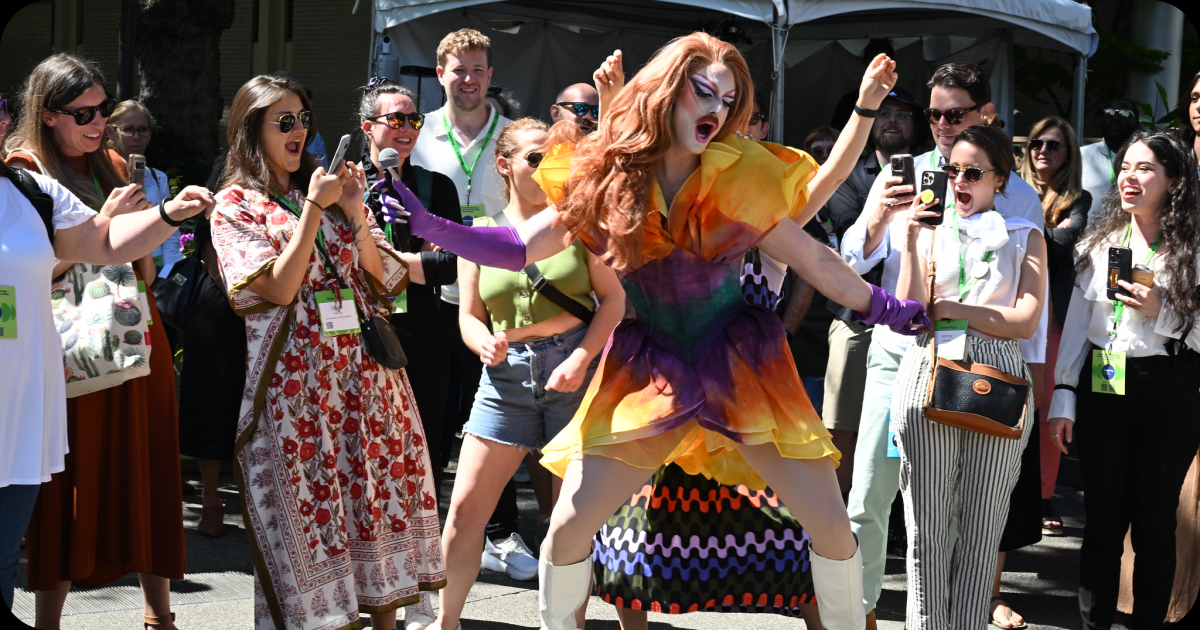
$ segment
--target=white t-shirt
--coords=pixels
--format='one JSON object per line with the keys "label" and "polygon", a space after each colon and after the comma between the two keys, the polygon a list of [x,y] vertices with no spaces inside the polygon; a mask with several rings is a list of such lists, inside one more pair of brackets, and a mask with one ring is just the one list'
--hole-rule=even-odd
{"label": "white t-shirt", "polygon": [[[0,177],[0,286],[13,287],[16,294],[17,338],[0,340],[0,406],[0,487],[11,485],[36,485],[49,481],[51,474],[64,470],[64,456],[68,452],[65,384],[60,337],[55,327],[49,295],[56,258],[44,225],[36,210],[23,194],[5,177]],[[56,181],[32,172],[42,190],[55,200],[53,223],[56,231],[75,227],[96,214]]]}
{"label": "white t-shirt", "polygon": [[1102,141],[1081,147],[1082,187],[1091,194],[1092,204],[1088,213],[1088,225],[1096,224],[1098,214],[1102,208],[1102,197],[1113,185],[1114,174],[1115,170],[1112,161],[1115,156],[1115,151],[1111,151],[1103,140]]}
{"label": "white t-shirt", "polygon": [[[468,141],[455,133],[454,137],[464,162],[469,165],[478,153],[479,157],[472,170],[472,177],[468,178],[450,142],[449,133],[453,132],[452,126],[446,126],[448,103],[441,108],[426,115],[426,124],[421,131],[410,158],[412,164],[446,175],[453,181],[457,189],[460,204],[483,204],[485,216],[494,217],[507,206],[503,181],[495,166],[495,153],[496,139],[507,124],[512,122],[493,109],[489,118],[476,137]],[[459,304],[459,290],[456,284],[441,286],[441,298],[452,304]],[[488,133],[494,120],[495,128],[489,140]]]}

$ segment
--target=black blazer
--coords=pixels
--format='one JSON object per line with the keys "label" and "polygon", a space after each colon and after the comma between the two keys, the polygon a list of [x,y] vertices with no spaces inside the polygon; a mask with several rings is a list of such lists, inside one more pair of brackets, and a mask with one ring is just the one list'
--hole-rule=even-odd
{"label": "black blazer", "polygon": [[1091,194],[1084,190],[1081,195],[1064,213],[1070,220],[1069,227],[1046,227],[1044,232],[1048,253],[1049,281],[1052,315],[1060,326],[1064,325],[1075,277],[1074,266],[1074,249],[1076,244],[1087,225],[1088,213],[1092,200]]}

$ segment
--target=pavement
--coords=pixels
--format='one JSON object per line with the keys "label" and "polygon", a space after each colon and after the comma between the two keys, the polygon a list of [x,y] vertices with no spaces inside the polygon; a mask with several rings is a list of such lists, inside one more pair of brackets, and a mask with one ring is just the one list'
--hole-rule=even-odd
{"label": "pavement", "polygon": [[[233,478],[228,474],[221,475],[221,492],[228,508],[225,518],[228,533],[218,540],[201,537],[196,530],[201,511],[198,473],[185,473],[185,481],[197,489],[197,493],[184,496],[185,531],[189,572],[185,579],[172,582],[172,600],[178,627],[184,630],[242,630],[252,626],[252,568]],[[1082,492],[1061,484],[1055,501],[1066,522],[1066,536],[1045,538],[1037,544],[1009,554],[1001,592],[1009,604],[1024,616],[1033,630],[1080,628],[1075,588],[1078,583],[1078,552],[1083,522]],[[476,582],[464,612],[463,630],[511,630],[537,628],[537,582],[514,582],[504,574],[483,571]],[[61,630],[131,630],[141,627],[141,597],[135,576],[129,576],[105,588],[73,591],[67,602]],[[724,628],[797,629],[805,627],[803,621],[772,615],[697,613],[675,616],[650,613],[650,630],[673,628],[712,629]],[[903,557],[889,554],[884,591],[877,610],[881,630],[903,630],[906,588]],[[531,547],[536,548],[536,502],[529,484],[519,484],[518,497],[522,515],[521,527]],[[594,596],[589,604],[587,630],[620,630],[614,608]],[[18,587],[25,583],[25,557],[21,559],[13,612],[29,626],[33,625],[33,593]],[[453,477],[452,467],[443,483],[442,504],[446,504]],[[1071,463],[1065,462],[1062,480],[1076,474]],[[363,627],[370,627],[369,617],[363,615]]]}

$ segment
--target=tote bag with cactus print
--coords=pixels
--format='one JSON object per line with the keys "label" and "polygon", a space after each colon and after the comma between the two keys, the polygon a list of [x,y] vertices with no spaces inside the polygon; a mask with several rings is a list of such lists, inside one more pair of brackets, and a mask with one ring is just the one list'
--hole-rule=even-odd
{"label": "tote bag with cactus print", "polygon": [[67,397],[72,398],[116,386],[126,381],[150,374],[150,335],[136,277],[130,264],[108,265],[75,264],[52,287],[51,300],[55,324],[60,335],[63,350]]}

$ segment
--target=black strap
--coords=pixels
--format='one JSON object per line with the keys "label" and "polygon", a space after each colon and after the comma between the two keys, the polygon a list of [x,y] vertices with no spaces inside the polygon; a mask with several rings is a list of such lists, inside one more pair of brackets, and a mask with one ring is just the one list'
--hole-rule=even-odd
{"label": "black strap", "polygon": [[523,271],[532,281],[534,290],[541,294],[553,303],[587,324],[591,322],[594,316],[594,312],[557,289],[540,271],[534,262],[525,267]]}
{"label": "black strap", "polygon": [[1077,390],[1075,386],[1068,385],[1064,384],[1056,384],[1053,390],[1064,390],[1069,391],[1073,393],[1077,393]]}
{"label": "black strap", "polygon": [[24,169],[17,167],[10,167],[5,175],[13,184],[29,201],[38,213],[44,224],[52,245],[54,238],[55,230],[53,225],[54,201],[51,196],[42,191],[35,178]]}

